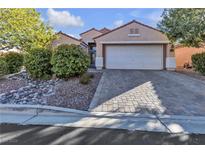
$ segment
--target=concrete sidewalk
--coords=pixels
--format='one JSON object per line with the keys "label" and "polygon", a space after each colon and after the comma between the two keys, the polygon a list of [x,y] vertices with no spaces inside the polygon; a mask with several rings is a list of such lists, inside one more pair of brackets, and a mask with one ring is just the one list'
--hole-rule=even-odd
{"label": "concrete sidewalk", "polygon": [[10,111],[10,109],[6,110],[5,109],[0,111],[0,124],[7,123],[11,124],[28,125],[49,125],[71,127],[76,127],[99,128],[103,128],[120,129],[133,130],[148,131],[157,132],[180,133],[186,133],[205,134],[205,118],[203,117],[176,116],[163,115],[161,116],[148,115],[136,114],[130,115],[132,114],[108,113],[97,113],[93,112],[85,114],[83,114],[72,112],[69,113],[56,111],[46,110],[42,110],[37,112],[33,109],[27,109],[22,112],[22,109],[14,110]]}
{"label": "concrete sidewalk", "polygon": [[54,116],[53,113],[48,113],[46,110],[46,113],[42,112],[42,113],[35,114],[23,113],[25,114],[17,113],[2,113],[0,116],[0,123],[18,124],[21,125],[51,125],[58,126],[75,127],[106,128],[118,129],[135,130],[149,131],[160,132],[169,132],[167,128],[157,119],[156,118],[130,117],[124,117],[126,118],[118,117],[109,117],[93,116],[95,115],[88,116],[76,114],[68,114],[58,113]]}

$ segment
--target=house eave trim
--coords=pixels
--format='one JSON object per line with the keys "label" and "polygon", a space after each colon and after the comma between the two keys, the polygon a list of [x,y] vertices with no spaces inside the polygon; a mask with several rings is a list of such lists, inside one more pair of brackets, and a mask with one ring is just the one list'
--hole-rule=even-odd
{"label": "house eave trim", "polygon": [[171,42],[169,41],[102,41],[99,43],[104,44],[167,44]]}

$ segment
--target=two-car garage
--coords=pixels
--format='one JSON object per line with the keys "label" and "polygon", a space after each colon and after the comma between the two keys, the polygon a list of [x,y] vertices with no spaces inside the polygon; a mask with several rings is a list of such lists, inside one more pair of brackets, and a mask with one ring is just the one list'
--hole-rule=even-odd
{"label": "two-car garage", "polygon": [[170,69],[170,70],[175,68],[175,63],[174,52],[169,51],[169,44],[170,42],[166,35],[157,29],[144,24],[138,22],[134,20],[128,23],[99,36],[95,37],[96,47],[96,59],[95,63],[98,70],[103,68],[108,69],[129,69],[152,70],[157,70]]}
{"label": "two-car garage", "polygon": [[121,45],[105,45],[104,52],[104,64],[105,68],[110,69],[143,69],[160,70],[164,68],[163,65],[163,45],[132,45],[125,44]]}

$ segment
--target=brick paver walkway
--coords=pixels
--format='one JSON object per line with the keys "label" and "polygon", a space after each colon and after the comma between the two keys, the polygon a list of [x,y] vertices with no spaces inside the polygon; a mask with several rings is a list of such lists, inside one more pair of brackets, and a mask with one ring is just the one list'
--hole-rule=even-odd
{"label": "brick paver walkway", "polygon": [[178,73],[165,71],[145,71],[123,70],[106,70],[103,75],[96,93],[92,102],[90,106],[90,111],[101,112],[131,112],[140,113],[159,114],[196,115],[205,115],[205,84],[204,82]]}

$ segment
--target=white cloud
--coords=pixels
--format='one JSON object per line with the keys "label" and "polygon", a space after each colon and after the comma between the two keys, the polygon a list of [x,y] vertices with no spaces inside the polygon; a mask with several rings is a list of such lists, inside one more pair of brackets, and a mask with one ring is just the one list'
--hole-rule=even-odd
{"label": "white cloud", "polygon": [[115,22],[113,23],[115,27],[119,27],[119,26],[123,25],[124,21],[123,23],[123,20],[115,20],[117,21],[113,21]]}
{"label": "white cloud", "polygon": [[52,26],[56,26],[71,27],[81,27],[85,24],[84,23],[80,16],[76,16],[72,15],[69,11],[55,11],[55,10],[51,8],[49,9],[48,9],[47,13],[48,17],[48,21]]}

